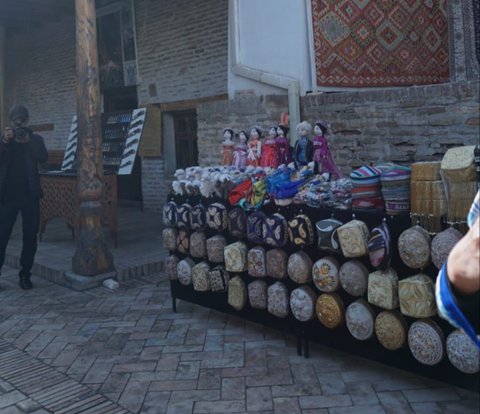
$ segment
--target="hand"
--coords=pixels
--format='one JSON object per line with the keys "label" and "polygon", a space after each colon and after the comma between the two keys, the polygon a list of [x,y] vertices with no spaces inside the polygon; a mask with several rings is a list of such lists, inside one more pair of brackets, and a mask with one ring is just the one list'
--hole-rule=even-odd
{"label": "hand", "polygon": [[15,136],[13,128],[9,127],[5,127],[4,132],[3,140],[7,143],[8,143],[13,140]]}
{"label": "hand", "polygon": [[480,290],[480,218],[477,219],[466,235],[455,245],[449,255],[447,263],[447,272],[449,280],[458,292],[467,295],[472,294]]}

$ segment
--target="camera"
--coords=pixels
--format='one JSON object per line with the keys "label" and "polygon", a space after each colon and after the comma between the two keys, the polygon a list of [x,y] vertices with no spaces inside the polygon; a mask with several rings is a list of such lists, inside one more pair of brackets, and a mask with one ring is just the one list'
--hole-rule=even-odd
{"label": "camera", "polygon": [[28,137],[30,133],[30,132],[27,128],[21,127],[15,127],[13,131],[14,131],[14,136],[16,140],[20,141],[24,141],[29,138]]}

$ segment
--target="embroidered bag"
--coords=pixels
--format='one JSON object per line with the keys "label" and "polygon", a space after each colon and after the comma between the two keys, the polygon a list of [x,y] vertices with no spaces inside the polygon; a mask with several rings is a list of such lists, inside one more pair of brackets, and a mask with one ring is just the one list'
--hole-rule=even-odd
{"label": "embroidered bag", "polygon": [[206,240],[206,236],[204,232],[200,231],[194,231],[190,236],[190,256],[197,258],[203,258],[207,256]]}
{"label": "embroidered bag", "polygon": [[223,266],[216,266],[209,271],[209,278],[211,290],[213,292],[225,292],[228,287],[228,283],[230,279],[229,273],[225,269]]}
{"label": "embroidered bag", "polygon": [[462,235],[459,231],[452,227],[451,227],[437,234],[433,239],[431,245],[431,251],[432,261],[435,266],[440,269],[447,258],[450,252],[455,245],[462,237]]}
{"label": "embroidered bag", "polygon": [[329,293],[337,290],[339,286],[339,265],[338,260],[331,256],[325,256],[314,263],[312,268],[313,280],[315,285],[321,292],[325,292]]}
{"label": "embroidered bag", "polygon": [[408,324],[403,316],[397,311],[382,311],[377,316],[375,320],[375,333],[380,344],[389,350],[393,351],[399,349],[405,345],[407,341]]}
{"label": "embroidered bag", "polygon": [[354,219],[339,227],[337,231],[340,244],[343,255],[348,258],[359,257],[367,255],[368,251],[368,243],[369,231],[367,225],[362,221]]}
{"label": "embroidered bag", "polygon": [[187,254],[188,254],[189,250],[189,233],[185,230],[181,229],[178,231],[177,244],[177,249],[180,253]]}
{"label": "embroidered bag", "polygon": [[164,228],[162,232],[163,245],[165,249],[172,251],[176,249],[177,247],[177,242],[178,232],[175,228],[167,227],[169,228]]}
{"label": "embroidered bag", "polygon": [[368,278],[369,272],[365,265],[358,260],[354,259],[346,262],[340,267],[339,272],[339,280],[342,287],[347,293],[353,296],[363,296],[367,292]]}
{"label": "embroidered bag", "polygon": [[303,251],[293,253],[288,259],[287,272],[290,279],[299,284],[309,283],[312,279],[312,269],[313,263],[308,254]]}
{"label": "embroidered bag", "polygon": [[424,318],[431,317],[437,314],[437,309],[435,297],[435,288],[434,283],[431,278],[424,274],[419,274],[403,279],[398,282],[399,299],[400,305],[400,310],[403,315],[409,316],[415,318]]}
{"label": "embroidered bag", "polygon": [[260,246],[256,246],[248,251],[247,257],[248,271],[248,275],[255,277],[266,277],[266,260],[265,249]]}
{"label": "embroidered bag", "polygon": [[387,225],[385,220],[383,220],[382,224],[372,229],[368,243],[368,247],[370,263],[376,268],[381,270],[385,269],[390,265],[391,257],[391,241],[390,232]]}
{"label": "embroidered bag", "polygon": [[250,242],[258,244],[262,243],[263,239],[263,222],[266,216],[262,211],[257,211],[248,215],[247,222],[247,238]]}
{"label": "embroidered bag", "polygon": [[345,314],[346,325],[350,333],[355,339],[363,341],[370,339],[374,335],[375,317],[375,313],[370,305],[363,299],[359,299],[351,304],[347,307]]}
{"label": "embroidered bag", "polygon": [[247,287],[248,291],[248,296],[251,307],[255,309],[267,309],[267,285],[265,281],[261,280],[256,280],[250,283],[249,283]]}
{"label": "embroidered bag", "polygon": [[206,222],[208,227],[213,230],[220,231],[227,229],[228,225],[228,217],[226,207],[221,203],[216,202],[210,205],[207,210]]}
{"label": "embroidered bag", "polygon": [[439,363],[444,357],[446,353],[445,344],[445,338],[442,330],[432,319],[422,319],[414,322],[410,327],[408,333],[408,342],[409,348],[412,354],[420,363],[431,366]]}
{"label": "embroidered bag", "polygon": [[195,265],[195,264],[192,259],[188,257],[178,262],[177,269],[178,280],[179,280],[181,284],[186,285],[190,285],[192,281],[192,270]]}
{"label": "embroidered bag", "polygon": [[225,267],[227,271],[236,273],[243,272],[247,270],[247,246],[242,242],[238,241],[225,247],[224,252]]}
{"label": "embroidered bag", "polygon": [[368,302],[384,309],[391,310],[398,308],[399,304],[398,289],[398,276],[395,270],[391,268],[388,268],[383,271],[377,271],[369,274],[368,281]]}
{"label": "embroidered bag", "polygon": [[209,273],[210,268],[207,262],[203,261],[203,262],[196,264],[192,269],[192,277],[193,287],[195,291],[205,292],[210,290],[210,286]]}
{"label": "embroidered bag", "polygon": [[206,211],[207,211],[204,205],[200,203],[194,206],[193,206],[190,212],[190,226],[192,230],[202,230],[206,228]]}
{"label": "embroidered bag", "polygon": [[290,307],[293,315],[298,321],[305,322],[315,318],[316,295],[312,289],[308,286],[304,285],[297,288],[292,291],[290,295]]}
{"label": "embroidered bag", "polygon": [[216,235],[207,239],[207,254],[209,262],[218,263],[224,263],[224,249],[226,246],[226,238],[221,235]]}
{"label": "embroidered bag", "polygon": [[299,214],[292,219],[288,221],[288,232],[290,240],[293,244],[300,247],[309,245],[313,244],[314,240],[314,232],[312,224],[310,218],[304,214]]}
{"label": "embroidered bag", "polygon": [[174,201],[170,201],[163,205],[163,223],[167,226],[173,226],[176,224],[177,210],[177,206],[175,202]]}
{"label": "embroidered bag", "polygon": [[237,238],[243,238],[246,236],[247,226],[247,217],[245,212],[242,208],[238,207],[233,207],[228,213],[228,228],[231,235]]}
{"label": "embroidered bag", "polygon": [[400,233],[398,240],[398,248],[400,257],[407,266],[414,269],[423,269],[430,263],[431,257],[431,240],[428,232],[418,225],[416,225]]}
{"label": "embroidered bag", "polygon": [[336,293],[323,293],[317,298],[316,307],[316,311],[317,317],[322,324],[328,328],[333,329],[338,327],[342,325],[345,319],[345,310],[343,302],[340,296]]}
{"label": "embroidered bag", "polygon": [[178,280],[177,269],[177,268],[179,261],[178,257],[174,255],[169,255],[165,260],[165,270],[167,277],[171,280]]}
{"label": "embroidered bag", "polygon": [[247,297],[247,293],[245,284],[240,276],[236,276],[230,280],[228,284],[228,301],[229,305],[239,311],[243,309],[246,303]]}
{"label": "embroidered bag", "polygon": [[185,203],[183,204],[177,208],[177,218],[176,223],[177,227],[182,228],[189,228],[190,226],[190,219],[192,207],[189,204]]}
{"label": "embroidered bag", "polygon": [[265,218],[263,222],[262,232],[263,236],[263,240],[266,245],[274,247],[282,247],[287,243],[288,239],[288,225],[287,221],[284,216],[278,213],[277,213]]}
{"label": "embroidered bag", "polygon": [[273,284],[269,286],[267,290],[268,300],[268,312],[278,317],[283,318],[289,315],[289,293],[287,287],[281,282],[278,281]]}
{"label": "embroidered bag", "polygon": [[284,250],[280,249],[272,249],[266,252],[266,272],[267,276],[277,279],[283,279],[287,277],[287,272],[288,254]]}
{"label": "embroidered bag", "polygon": [[316,222],[316,227],[318,242],[318,247],[320,250],[329,251],[336,253],[341,253],[341,248],[339,243],[337,231],[338,227],[342,226],[344,224],[340,221],[332,218]]}

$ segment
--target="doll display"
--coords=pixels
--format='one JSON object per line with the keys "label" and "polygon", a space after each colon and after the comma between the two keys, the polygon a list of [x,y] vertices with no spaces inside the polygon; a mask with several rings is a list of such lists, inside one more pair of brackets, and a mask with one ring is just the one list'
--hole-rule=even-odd
{"label": "doll display", "polygon": [[289,128],[283,125],[279,125],[277,128],[277,135],[276,139],[277,147],[277,165],[287,165],[293,161],[291,151],[290,144],[287,135]]}
{"label": "doll display", "polygon": [[314,129],[313,148],[313,160],[320,173],[330,173],[333,179],[337,179],[342,177],[342,173],[336,165],[332,155],[329,148],[328,141],[326,136],[327,128],[325,125],[320,122],[316,122]]}
{"label": "doll display", "polygon": [[302,167],[308,165],[313,159],[313,144],[309,137],[312,131],[312,127],[307,121],[303,121],[297,125],[296,129],[298,138],[295,144],[293,155],[294,162],[296,167]]}
{"label": "doll display", "polygon": [[258,167],[260,164],[261,155],[262,151],[262,145],[260,140],[262,136],[261,129],[255,126],[251,130],[249,140],[247,145],[248,149],[247,154],[247,165],[252,165],[250,166]]}
{"label": "doll display", "polygon": [[260,162],[260,167],[266,167],[277,168],[278,164],[277,154],[278,152],[276,139],[277,137],[277,126],[271,126],[268,135],[265,140],[262,146],[262,152]]}
{"label": "doll display", "polygon": [[234,133],[232,129],[226,128],[223,133],[222,154],[222,165],[232,165],[233,159],[233,154],[235,145],[233,141],[233,137]]}
{"label": "doll display", "polygon": [[233,155],[233,164],[237,168],[244,168],[247,163],[247,152],[248,148],[247,145],[248,137],[246,132],[243,130],[239,132],[239,141],[235,147]]}

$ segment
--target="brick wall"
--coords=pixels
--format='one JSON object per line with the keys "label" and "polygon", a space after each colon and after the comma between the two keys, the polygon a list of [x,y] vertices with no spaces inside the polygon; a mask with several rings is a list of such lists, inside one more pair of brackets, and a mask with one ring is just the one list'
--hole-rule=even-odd
{"label": "brick wall", "polygon": [[193,1],[187,0],[136,0],[135,5],[138,60],[141,83],[138,90],[139,100],[142,104],[171,102],[219,95],[227,92],[228,20],[228,2],[224,0]]}
{"label": "brick wall", "polygon": [[165,166],[162,158],[144,158],[142,161],[142,181],[143,205],[146,210],[160,212],[170,190],[171,181],[165,177]]}
{"label": "brick wall", "polygon": [[13,103],[22,103],[30,110],[30,121],[31,125],[51,123],[55,126],[53,131],[44,131],[40,133],[44,138],[48,149],[64,149],[67,140],[72,118],[76,111],[75,81],[75,27],[73,18],[64,17],[61,21],[44,25],[21,34],[17,33],[7,39],[6,79],[5,103],[8,109]]}
{"label": "brick wall", "polygon": [[[450,146],[478,144],[480,123],[479,116],[479,82],[470,82],[370,91],[316,94],[301,98],[301,118],[313,123],[318,119],[330,124],[335,134],[330,136],[330,146],[338,164],[346,174],[360,165],[385,161],[408,163],[423,160],[439,160]],[[287,99],[282,96],[270,96],[258,97],[246,94],[237,96],[226,104],[221,102],[200,105],[198,109],[198,134],[201,165],[218,164],[223,127],[229,126],[237,130],[250,128],[256,123],[265,130],[274,121],[279,121],[281,111],[287,111]]]}

